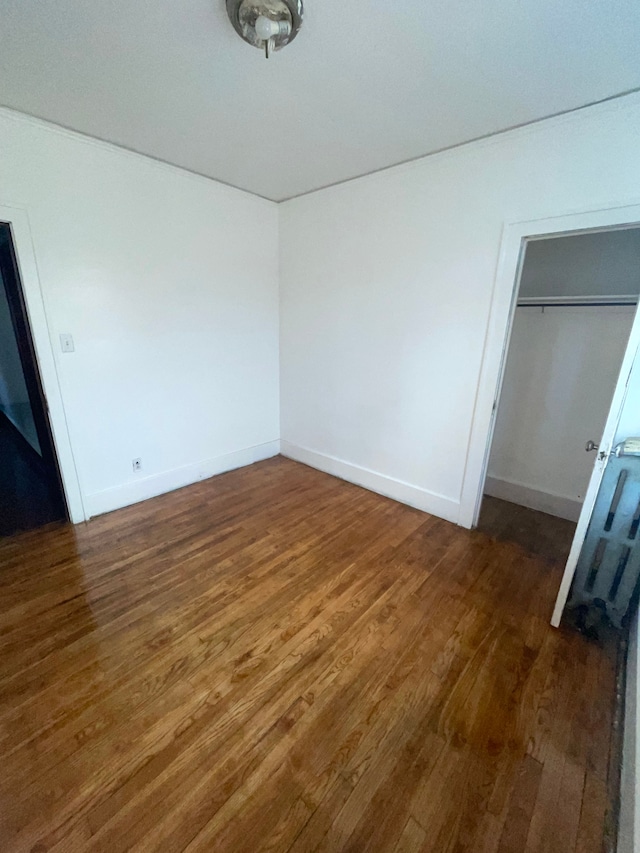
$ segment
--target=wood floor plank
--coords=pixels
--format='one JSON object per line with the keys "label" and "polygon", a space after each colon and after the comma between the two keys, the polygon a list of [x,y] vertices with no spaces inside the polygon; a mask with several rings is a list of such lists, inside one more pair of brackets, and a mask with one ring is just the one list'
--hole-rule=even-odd
{"label": "wood floor plank", "polygon": [[422,827],[411,817],[409,817],[393,853],[413,853],[422,849],[426,841],[426,833]]}
{"label": "wood floor plank", "polygon": [[518,776],[512,791],[505,823],[498,848],[498,853],[518,853],[524,849],[540,783],[542,765],[530,756],[526,754],[518,770]]}
{"label": "wood floor plank", "polygon": [[606,815],[609,804],[608,802],[607,785],[595,774],[587,773],[585,781],[575,848],[575,853],[586,853],[602,849],[603,829],[605,825]]}
{"label": "wood floor plank", "polygon": [[615,641],[599,646],[548,621],[562,570],[561,560],[462,529],[288,460],[276,458],[75,526],[55,525],[0,541],[0,848],[8,853],[228,853],[339,851],[387,853],[515,853],[562,850],[600,853],[608,813],[607,780],[616,762],[610,756],[616,657]]}

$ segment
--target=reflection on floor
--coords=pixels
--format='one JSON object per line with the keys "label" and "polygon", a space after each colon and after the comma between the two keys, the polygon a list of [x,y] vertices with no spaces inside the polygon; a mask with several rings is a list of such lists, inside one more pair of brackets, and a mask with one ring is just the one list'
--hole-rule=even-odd
{"label": "reflection on floor", "polygon": [[486,495],[483,500],[478,529],[495,539],[518,544],[530,554],[556,561],[566,561],[577,525],[573,522]]}
{"label": "reflection on floor", "polygon": [[49,487],[45,469],[35,451],[31,449],[4,416],[0,414],[0,536],[6,536],[19,531],[41,526],[62,518],[61,512]]}

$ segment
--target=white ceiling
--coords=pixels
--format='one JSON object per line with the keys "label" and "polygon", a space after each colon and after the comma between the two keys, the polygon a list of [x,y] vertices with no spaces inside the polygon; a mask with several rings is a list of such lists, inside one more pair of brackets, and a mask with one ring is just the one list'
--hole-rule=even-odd
{"label": "white ceiling", "polygon": [[305,25],[295,41],[268,61],[235,34],[220,0],[0,0],[0,103],[187,168],[277,201],[475,138],[606,98],[640,86],[640,3],[636,0],[424,0],[349,2],[345,0],[305,0]]}

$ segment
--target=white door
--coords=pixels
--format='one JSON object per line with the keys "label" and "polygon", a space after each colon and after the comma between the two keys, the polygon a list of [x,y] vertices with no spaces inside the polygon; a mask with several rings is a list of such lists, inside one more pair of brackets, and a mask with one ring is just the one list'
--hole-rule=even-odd
{"label": "white door", "polygon": [[609,455],[617,444],[628,437],[640,435],[640,310],[637,309],[603,434],[601,438],[588,488],[585,497],[555,605],[551,622],[555,627],[559,625],[568,596],[578,561],[585,539]]}

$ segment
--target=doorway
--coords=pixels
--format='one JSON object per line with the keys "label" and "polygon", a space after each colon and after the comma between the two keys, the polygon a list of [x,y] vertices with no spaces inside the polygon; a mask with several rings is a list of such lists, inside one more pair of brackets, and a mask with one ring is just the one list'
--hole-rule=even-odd
{"label": "doorway", "polygon": [[10,225],[0,222],[0,537],[68,518],[60,474],[20,278]]}
{"label": "doorway", "polygon": [[532,238],[525,245],[510,340],[503,371],[502,388],[498,402],[478,526],[490,535],[515,542],[526,550],[563,564],[569,555],[588,486],[628,342],[640,292],[640,228],[634,227]]}

